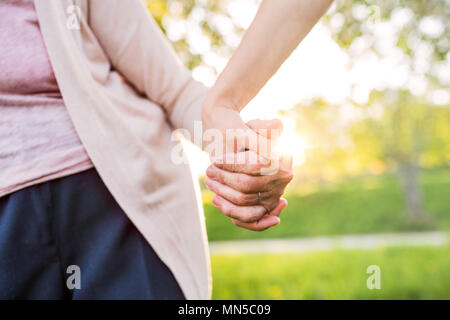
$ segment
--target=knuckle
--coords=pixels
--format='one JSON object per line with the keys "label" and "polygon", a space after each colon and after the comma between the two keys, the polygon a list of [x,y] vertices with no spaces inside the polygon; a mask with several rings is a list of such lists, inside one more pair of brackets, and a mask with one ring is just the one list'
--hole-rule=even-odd
{"label": "knuckle", "polygon": [[242,192],[246,193],[250,193],[252,190],[253,186],[252,182],[250,178],[245,176],[239,176],[239,177],[237,180],[238,185]]}
{"label": "knuckle", "polygon": [[260,177],[253,177],[252,180],[252,185],[251,183],[252,190],[250,191],[254,192],[259,191],[264,191],[264,189],[266,184],[266,180],[262,177],[258,176]]}
{"label": "knuckle", "polygon": [[224,179],[224,177],[222,171],[223,170],[216,170],[215,176],[214,179],[219,182],[222,183],[223,183]]}
{"label": "knuckle", "polygon": [[258,220],[266,213],[266,209],[264,207],[260,206],[259,206],[255,208],[250,215],[251,222],[254,222]]}
{"label": "knuckle", "polygon": [[237,185],[242,185],[243,181],[244,180],[242,175],[240,174],[236,174],[235,177],[235,181]]}
{"label": "knuckle", "polygon": [[253,215],[254,214],[247,214],[242,217],[242,221],[246,223],[250,223],[255,221],[255,219]]}
{"label": "knuckle", "polygon": [[224,206],[221,208],[222,214],[223,212],[226,216],[231,217],[232,213],[230,207],[226,206]]}
{"label": "knuckle", "polygon": [[274,195],[274,191],[273,190],[269,190],[271,191],[261,192],[261,197],[262,201],[266,202],[268,201],[270,202]]}
{"label": "knuckle", "polygon": [[246,202],[246,198],[245,194],[240,193],[236,196],[236,200],[237,204],[241,204],[241,205],[245,203]]}
{"label": "knuckle", "polygon": [[257,210],[251,209],[248,213],[244,215],[243,220],[243,221],[247,223],[251,223],[257,221],[259,219],[259,215]]}
{"label": "knuckle", "polygon": [[287,173],[283,173],[277,180],[277,182],[281,185],[286,185],[290,183],[292,181],[293,177],[293,173],[289,172],[285,172]]}
{"label": "knuckle", "polygon": [[238,202],[241,204],[246,205],[252,203],[253,198],[252,195],[248,194],[240,193],[238,197]]}
{"label": "knuckle", "polygon": [[236,208],[233,212],[231,217],[241,222],[245,223],[250,222],[248,214],[242,209],[244,208]]}

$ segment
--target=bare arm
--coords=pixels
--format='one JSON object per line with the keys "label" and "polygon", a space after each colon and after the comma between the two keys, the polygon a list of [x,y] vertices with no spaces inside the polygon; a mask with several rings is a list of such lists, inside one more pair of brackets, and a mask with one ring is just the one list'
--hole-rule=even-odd
{"label": "bare arm", "polygon": [[219,105],[223,107],[230,107],[239,112],[254,97],[307,34],[325,12],[333,0],[264,0],[254,20],[245,35],[239,47],[209,93],[207,105]]}

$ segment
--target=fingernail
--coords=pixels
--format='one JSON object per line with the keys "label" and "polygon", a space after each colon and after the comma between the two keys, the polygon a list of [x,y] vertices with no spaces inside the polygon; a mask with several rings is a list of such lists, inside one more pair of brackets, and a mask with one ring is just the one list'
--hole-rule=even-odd
{"label": "fingernail", "polygon": [[274,226],[280,224],[280,222],[281,222],[279,217],[275,216],[273,216]]}
{"label": "fingernail", "polygon": [[217,196],[213,196],[212,201],[212,202],[217,208],[218,204],[218,201]]}

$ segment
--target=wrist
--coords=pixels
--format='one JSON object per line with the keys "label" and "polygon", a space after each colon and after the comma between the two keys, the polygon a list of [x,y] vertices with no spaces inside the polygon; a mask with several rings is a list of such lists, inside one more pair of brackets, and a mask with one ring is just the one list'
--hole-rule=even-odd
{"label": "wrist", "polygon": [[240,104],[233,98],[236,96],[231,93],[220,92],[217,88],[213,87],[208,94],[204,102],[204,108],[207,112],[210,109],[216,109],[220,108],[233,110],[239,113],[241,111]]}

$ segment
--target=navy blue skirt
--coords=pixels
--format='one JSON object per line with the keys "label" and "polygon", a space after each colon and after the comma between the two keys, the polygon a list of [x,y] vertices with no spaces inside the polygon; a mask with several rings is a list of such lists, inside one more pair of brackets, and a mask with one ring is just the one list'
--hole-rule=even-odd
{"label": "navy blue skirt", "polygon": [[95,169],[87,171],[26,188],[9,195],[0,198],[0,299],[184,299],[183,293],[171,272],[132,223],[108,191]]}

